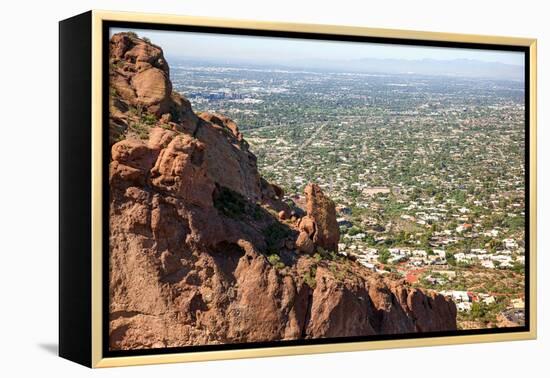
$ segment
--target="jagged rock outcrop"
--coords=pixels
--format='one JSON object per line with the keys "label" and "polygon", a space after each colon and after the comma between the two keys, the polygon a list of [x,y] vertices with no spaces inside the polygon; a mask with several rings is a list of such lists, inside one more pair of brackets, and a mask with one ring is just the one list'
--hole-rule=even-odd
{"label": "jagged rock outcrop", "polygon": [[307,215],[301,218],[297,226],[301,231],[297,241],[297,247],[307,253],[312,245],[317,246],[330,251],[337,251],[340,234],[336,218],[335,203],[324,194],[318,185],[310,183],[306,187],[304,191],[306,199],[306,209]]}
{"label": "jagged rock outcrop", "polygon": [[112,36],[110,48],[111,108],[109,129],[111,138],[110,185],[110,204],[109,345],[115,350],[210,344],[452,330],[456,329],[456,308],[449,299],[409,287],[402,280],[373,273],[356,262],[335,254],[339,236],[333,202],[315,185],[307,185],[305,214],[285,202],[282,189],[260,177],[255,158],[235,123],[223,115],[202,113],[197,117],[186,98],[172,91],[168,66],[160,48],[128,32]]}
{"label": "jagged rock outcrop", "polygon": [[110,68],[109,72],[110,88],[110,128],[111,144],[124,137],[135,135],[141,138],[146,138],[147,128],[161,120],[164,127],[179,130],[192,130],[197,127],[199,120],[191,108],[189,101],[179,94],[172,91],[172,85],[169,76],[169,67],[165,59],[161,48],[137,38],[131,33],[120,33],[113,36],[110,41]]}

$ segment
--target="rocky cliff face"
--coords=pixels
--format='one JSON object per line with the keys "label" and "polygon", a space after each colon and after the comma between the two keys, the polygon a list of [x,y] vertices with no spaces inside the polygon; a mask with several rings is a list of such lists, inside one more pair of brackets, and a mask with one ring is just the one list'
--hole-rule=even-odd
{"label": "rocky cliff face", "polygon": [[235,122],[219,114],[194,114],[187,99],[172,91],[168,66],[160,48],[128,32],[113,35],[110,44],[110,127],[111,150],[110,173],[110,317],[109,342],[112,350],[227,343],[452,330],[456,329],[456,308],[452,302],[439,295],[410,288],[402,280],[381,276],[336,253],[339,234],[333,202],[313,183],[305,189],[306,203],[303,209],[283,201],[283,190],[260,177],[255,159]]}

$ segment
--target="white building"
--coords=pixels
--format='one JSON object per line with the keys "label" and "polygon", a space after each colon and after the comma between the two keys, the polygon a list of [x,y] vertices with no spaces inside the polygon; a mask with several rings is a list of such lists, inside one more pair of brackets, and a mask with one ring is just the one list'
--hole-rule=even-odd
{"label": "white building", "polygon": [[523,299],[521,298],[516,298],[511,300],[512,307],[516,309],[521,309],[525,307],[525,304]]}
{"label": "white building", "polygon": [[456,304],[457,310],[463,312],[470,312],[472,308],[472,303],[468,302],[461,302]]}
{"label": "white building", "polygon": [[451,297],[452,299],[455,303],[468,302],[470,301],[470,297],[468,295],[467,291],[447,290],[446,291],[442,291],[438,293],[445,296]]}
{"label": "white building", "polygon": [[503,239],[502,242],[503,244],[506,249],[517,249],[518,247],[518,243],[513,239],[507,238],[509,239]]}
{"label": "white building", "polygon": [[485,298],[482,301],[484,304],[489,305],[493,304],[497,301],[496,300],[494,296],[489,296]]}
{"label": "white building", "polygon": [[471,249],[471,253],[478,254],[486,254],[487,252],[487,250],[486,249],[482,249],[474,248],[475,249]]}
{"label": "white building", "polygon": [[415,257],[426,258],[427,256],[427,252],[424,250],[414,250],[413,249],[412,254]]}

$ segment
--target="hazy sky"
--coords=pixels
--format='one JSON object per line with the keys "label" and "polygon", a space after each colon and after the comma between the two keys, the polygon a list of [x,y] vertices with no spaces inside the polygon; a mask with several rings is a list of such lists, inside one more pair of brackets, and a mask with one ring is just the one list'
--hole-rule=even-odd
{"label": "hazy sky", "polygon": [[[286,64],[294,61],[323,60],[329,61],[370,58],[419,60],[424,59],[448,60],[459,59],[469,59],[487,62],[496,62],[523,66],[524,53],[520,52],[510,52],[472,49],[440,48],[397,45],[366,43],[340,42],[282,38],[255,37],[169,31],[156,31],[133,29],[141,37],[147,37],[154,43],[162,47],[167,57],[195,58],[225,60],[247,60],[252,62],[265,63]],[[126,29],[111,28],[111,34],[130,30]]]}

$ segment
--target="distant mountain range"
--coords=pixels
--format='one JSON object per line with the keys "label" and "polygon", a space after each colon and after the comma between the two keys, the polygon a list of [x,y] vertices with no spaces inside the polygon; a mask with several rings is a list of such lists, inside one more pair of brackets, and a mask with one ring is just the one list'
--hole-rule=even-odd
{"label": "distant mountain range", "polygon": [[383,59],[369,58],[353,60],[328,62],[327,66],[336,69],[345,69],[354,71],[399,74],[411,73],[425,75],[435,75],[469,77],[480,77],[496,79],[519,80],[523,80],[524,76],[524,66],[507,64],[496,62],[488,62],[469,59],[440,60],[432,59],[411,60],[395,59]]}
{"label": "distant mountain range", "polygon": [[524,81],[524,67],[520,65],[507,64],[498,62],[489,62],[471,59],[455,59],[449,60],[427,59],[410,60],[406,59],[392,59],[370,58],[331,60],[320,60],[304,59],[283,61],[279,60],[271,62],[264,60],[255,60],[235,57],[230,60],[222,59],[191,57],[174,57],[172,61],[182,60],[189,60],[228,65],[236,64],[241,65],[288,69],[296,69],[310,71],[331,71],[354,72],[385,74],[412,74],[436,76],[447,76]]}

